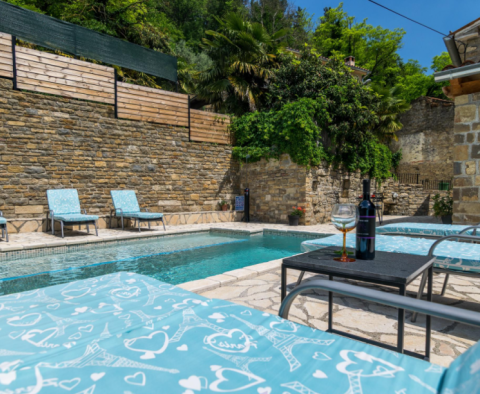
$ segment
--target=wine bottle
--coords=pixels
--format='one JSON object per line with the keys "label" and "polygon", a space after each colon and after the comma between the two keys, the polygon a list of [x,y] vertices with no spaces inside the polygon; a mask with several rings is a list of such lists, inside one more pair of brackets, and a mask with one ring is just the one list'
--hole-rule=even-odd
{"label": "wine bottle", "polygon": [[375,206],[370,199],[370,180],[365,179],[363,182],[363,199],[359,205],[359,217],[356,235],[356,258],[363,260],[373,260],[375,257],[375,249],[376,213]]}

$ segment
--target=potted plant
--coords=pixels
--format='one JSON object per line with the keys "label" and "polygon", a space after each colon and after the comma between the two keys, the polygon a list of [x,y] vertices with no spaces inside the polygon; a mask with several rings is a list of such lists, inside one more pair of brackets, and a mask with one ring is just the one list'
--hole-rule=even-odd
{"label": "potted plant", "polygon": [[228,205],[226,201],[225,200],[221,200],[219,203],[219,205],[222,211],[227,211],[228,207]]}
{"label": "potted plant", "polygon": [[437,193],[433,198],[434,203],[433,208],[434,214],[436,217],[440,216],[443,224],[452,224],[453,206],[453,200],[449,195],[442,197]]}
{"label": "potted plant", "polygon": [[299,206],[297,207],[296,208],[295,206],[291,208],[293,209],[288,216],[290,226],[298,226],[299,220],[302,216],[303,217],[306,211],[306,209]]}

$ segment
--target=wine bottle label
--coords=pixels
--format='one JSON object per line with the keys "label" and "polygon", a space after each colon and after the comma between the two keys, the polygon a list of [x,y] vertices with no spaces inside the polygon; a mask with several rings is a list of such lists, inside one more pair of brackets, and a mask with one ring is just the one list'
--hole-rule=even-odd
{"label": "wine bottle label", "polygon": [[360,216],[359,219],[357,227],[357,231],[356,233],[357,237],[365,239],[375,239],[375,233],[376,227],[375,223],[376,221],[376,217],[374,216]]}

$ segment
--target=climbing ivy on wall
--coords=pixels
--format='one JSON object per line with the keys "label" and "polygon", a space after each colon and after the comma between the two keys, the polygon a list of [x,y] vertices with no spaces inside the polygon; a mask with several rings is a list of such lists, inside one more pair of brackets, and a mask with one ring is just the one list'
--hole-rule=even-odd
{"label": "climbing ivy on wall", "polygon": [[327,157],[320,142],[321,136],[321,130],[318,125],[318,121],[327,122],[329,117],[323,102],[305,98],[286,104],[279,111],[256,112],[247,114],[234,120],[232,127],[235,133],[236,145],[233,149],[234,156],[244,162],[249,154],[249,161],[256,161],[262,158],[277,158],[284,153],[288,153],[294,162],[304,166],[318,165]]}

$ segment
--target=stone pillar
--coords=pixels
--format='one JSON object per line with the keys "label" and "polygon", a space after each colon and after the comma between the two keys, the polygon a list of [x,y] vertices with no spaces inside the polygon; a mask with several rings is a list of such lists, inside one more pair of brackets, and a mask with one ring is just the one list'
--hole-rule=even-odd
{"label": "stone pillar", "polygon": [[453,221],[457,224],[476,224],[480,222],[480,113],[480,93],[460,96],[455,98],[455,124],[454,147],[454,182],[453,197],[454,201],[453,214]]}

